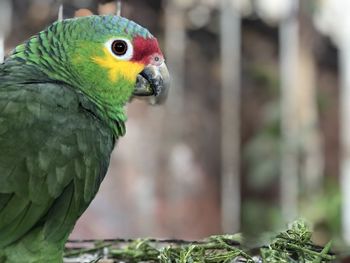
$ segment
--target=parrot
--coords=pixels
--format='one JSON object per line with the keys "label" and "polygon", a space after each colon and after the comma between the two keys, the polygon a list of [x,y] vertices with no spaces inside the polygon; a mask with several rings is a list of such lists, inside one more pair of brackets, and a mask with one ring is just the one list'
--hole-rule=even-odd
{"label": "parrot", "polygon": [[152,104],[160,104],[167,98],[170,82],[169,72],[157,39],[147,29],[124,17],[113,15],[94,15],[85,17],[73,18],[57,21],[13,49],[0,66],[0,263],[62,263],[65,244],[78,219],[87,208],[96,195],[108,169],[111,154],[119,138],[126,134],[126,105],[134,98],[146,99]]}

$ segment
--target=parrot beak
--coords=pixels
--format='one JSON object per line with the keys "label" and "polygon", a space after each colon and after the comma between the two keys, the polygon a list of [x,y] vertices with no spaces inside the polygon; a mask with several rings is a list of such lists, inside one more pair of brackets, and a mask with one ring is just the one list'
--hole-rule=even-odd
{"label": "parrot beak", "polygon": [[168,70],[164,62],[160,66],[151,65],[147,65],[144,69],[137,77],[135,88],[133,92],[133,97],[143,98],[148,100],[152,104],[161,104],[166,100],[170,84],[170,78]]}

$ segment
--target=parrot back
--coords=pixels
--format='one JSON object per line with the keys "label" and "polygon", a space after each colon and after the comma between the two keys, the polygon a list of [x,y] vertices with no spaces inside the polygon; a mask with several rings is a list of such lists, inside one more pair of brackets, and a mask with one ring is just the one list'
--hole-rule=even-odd
{"label": "parrot back", "polygon": [[11,79],[11,74],[5,73],[0,78],[0,249],[0,263],[2,257],[8,260],[3,262],[22,262],[18,257],[25,258],[24,262],[31,262],[29,258],[34,258],[33,263],[40,255],[49,263],[48,248],[52,243],[60,258],[59,263],[62,259],[62,253],[64,244],[76,221],[88,206],[97,192],[108,168],[110,156],[116,140],[109,126],[104,122],[94,104],[89,101],[83,94],[79,93],[62,83],[46,81],[35,82],[28,79]]}

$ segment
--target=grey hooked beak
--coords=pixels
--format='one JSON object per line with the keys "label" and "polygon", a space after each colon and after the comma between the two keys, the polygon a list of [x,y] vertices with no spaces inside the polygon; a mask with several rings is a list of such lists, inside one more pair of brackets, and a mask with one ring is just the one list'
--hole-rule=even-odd
{"label": "grey hooked beak", "polygon": [[170,83],[170,78],[168,70],[164,62],[160,66],[151,65],[147,65],[144,69],[137,77],[135,88],[133,92],[133,97],[136,97],[146,99],[152,104],[161,104],[166,100]]}

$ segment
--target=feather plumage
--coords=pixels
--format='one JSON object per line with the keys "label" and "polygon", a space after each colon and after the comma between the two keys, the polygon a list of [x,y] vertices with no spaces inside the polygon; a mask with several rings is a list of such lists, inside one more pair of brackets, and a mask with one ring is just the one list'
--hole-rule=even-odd
{"label": "feather plumage", "polygon": [[[125,133],[125,117],[124,107],[134,92],[137,79],[144,76],[149,78],[136,87],[141,90],[146,89],[149,95],[158,94],[159,89],[167,88],[168,74],[156,40],[148,31],[135,23],[124,18],[113,16],[93,16],[76,19],[70,19],[57,22],[17,47],[0,67],[0,263],[61,263],[64,244],[76,222],[95,196],[107,170],[111,153],[117,139]],[[115,38],[128,39],[133,56],[126,60],[113,54],[105,45]],[[148,89],[151,82],[157,92]],[[103,59],[108,60],[108,68],[102,63]],[[141,74],[144,69],[148,69],[147,74]],[[161,77],[164,73],[167,78],[162,81]],[[96,63],[96,57],[100,57],[100,63]]]}
{"label": "feather plumage", "polygon": [[[37,252],[31,255],[31,246],[23,247],[20,260],[12,251],[18,249],[18,245],[15,241],[19,239],[27,239],[33,242],[24,242],[38,248],[41,242],[55,243],[57,247],[55,262],[59,262],[62,257],[62,247],[76,220],[87,207],[95,195],[108,167],[109,157],[114,145],[116,138],[108,125],[102,121],[95,105],[81,94],[68,86],[43,80],[39,83],[31,83],[22,78],[17,81],[11,80],[8,66],[0,66],[0,79],[7,79],[0,84],[1,127],[0,144],[0,249],[8,262],[30,262],[31,257],[37,258]],[[26,66],[22,66],[21,75],[26,71]],[[13,62],[12,66],[15,70],[18,65]]]}

